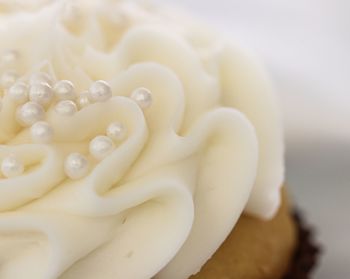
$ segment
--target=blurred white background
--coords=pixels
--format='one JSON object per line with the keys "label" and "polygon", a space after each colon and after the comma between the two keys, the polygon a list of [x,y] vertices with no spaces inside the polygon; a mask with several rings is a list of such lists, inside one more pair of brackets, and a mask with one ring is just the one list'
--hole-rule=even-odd
{"label": "blurred white background", "polygon": [[342,278],[350,278],[350,119],[350,0],[267,0],[263,1],[253,0],[162,0],[182,6],[210,22],[218,28],[230,34],[233,38],[254,49],[262,58],[270,72],[280,97],[284,114],[287,145],[287,181],[297,204],[304,210],[307,217],[317,228],[318,237],[325,247],[321,265],[316,270],[314,278],[319,279]]}

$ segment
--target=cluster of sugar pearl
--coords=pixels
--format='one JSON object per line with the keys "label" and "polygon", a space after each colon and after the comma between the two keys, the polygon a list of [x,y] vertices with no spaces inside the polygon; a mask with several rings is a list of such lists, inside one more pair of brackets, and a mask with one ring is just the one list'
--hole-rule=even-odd
{"label": "cluster of sugar pearl", "polygon": [[[77,96],[73,82],[66,80],[61,80],[54,84],[52,79],[47,73],[36,73],[32,75],[29,81],[29,85],[22,81],[16,81],[20,77],[16,72],[10,71],[2,75],[0,82],[4,88],[8,88],[8,93],[10,97],[16,104],[21,105],[18,109],[16,115],[19,123],[25,127],[30,127],[31,135],[34,142],[43,143],[49,143],[53,140],[54,132],[51,126],[45,120],[45,108],[49,107],[55,97],[59,100],[55,107],[56,113],[66,116],[72,116],[78,111],[78,107],[83,108],[93,102],[104,102],[108,100],[112,97],[112,92],[111,88],[107,82],[100,80],[93,83],[88,91],[84,92]],[[97,160],[102,160],[110,154],[115,148],[115,142],[123,140],[126,135],[126,128],[120,123],[111,123],[108,127],[105,135],[96,137],[90,142],[89,147],[90,154]],[[65,174],[72,179],[79,179],[85,176],[89,170],[89,165],[88,160],[84,155],[77,153],[72,153],[67,156],[64,165]],[[14,177],[23,173],[24,167],[22,163],[12,155],[3,160],[1,167],[3,174],[7,177]],[[138,88],[129,96],[143,109],[148,108],[152,103],[152,96],[150,91],[145,88]]]}
{"label": "cluster of sugar pearl", "polygon": [[[126,136],[126,129],[123,124],[116,122],[112,122],[106,130],[107,136],[100,135],[96,137],[91,141],[89,146],[90,154],[97,160],[102,160],[110,154],[115,149],[115,142],[122,141]],[[89,170],[89,163],[88,158],[79,153],[71,153],[66,157],[64,164],[64,170],[67,176],[72,179],[79,179],[85,176]],[[11,155],[3,159],[1,166],[1,170],[4,176],[8,178],[12,178],[21,175],[24,170],[24,166],[22,162],[13,155]],[[39,142],[46,143],[51,141],[53,136],[53,131],[48,123],[41,121],[34,124],[31,128],[32,138]]]}
{"label": "cluster of sugar pearl", "polygon": [[[115,143],[124,140],[127,133],[126,129],[122,123],[117,122],[113,122],[106,128],[106,135],[100,135],[91,140],[89,147],[89,153],[97,160],[102,160],[112,153],[115,148]],[[72,153],[65,159],[65,172],[68,177],[72,179],[79,179],[83,177],[88,173],[89,165],[87,157],[79,153]],[[106,101],[113,95],[109,90],[109,86],[104,82],[95,82],[90,89],[90,96],[84,96],[84,98],[92,99],[95,101]],[[142,109],[148,108],[152,103],[152,95],[149,89],[143,88],[139,88],[132,92],[131,97]]]}
{"label": "cluster of sugar pearl", "polygon": [[[97,160],[100,161],[107,157],[115,149],[116,143],[121,141],[125,139],[127,133],[124,125],[118,122],[113,122],[107,127],[106,134],[108,135],[100,135],[91,140],[89,146],[89,151],[92,157]],[[68,177],[72,179],[79,179],[83,177],[88,173],[89,169],[89,163],[87,158],[85,155],[78,153],[71,153],[66,159],[64,165],[65,172]]]}
{"label": "cluster of sugar pearl", "polygon": [[[116,122],[112,122],[106,130],[107,136],[100,135],[96,137],[91,141],[89,146],[90,154],[97,160],[102,160],[108,156],[115,148],[115,143],[123,140],[126,136],[126,129],[123,124]],[[75,152],[68,155],[64,163],[64,170],[66,175],[73,180],[79,179],[87,175],[89,171],[89,161],[84,155]],[[8,178],[12,178],[21,175],[24,170],[24,166],[22,162],[13,155],[11,155],[3,159],[1,166],[1,170],[4,176]],[[40,121],[31,126],[31,131],[32,137],[36,142],[47,143],[51,141],[53,136],[53,131],[50,125],[44,121]]]}
{"label": "cluster of sugar pearl", "polygon": [[[97,160],[101,160],[108,156],[112,152],[115,147],[115,142],[123,140],[126,135],[126,129],[121,123],[115,122],[108,126],[106,131],[106,135],[101,135],[96,137],[90,142],[89,149],[91,155]],[[148,89],[144,88],[138,88],[131,94],[131,98],[143,109],[148,108],[152,103],[152,94]]]}
{"label": "cluster of sugar pearl", "polygon": [[31,76],[28,84],[22,81],[16,81],[13,85],[8,88],[7,93],[10,98],[18,105],[20,105],[17,110],[16,115],[18,121],[21,125],[25,127],[29,127],[36,123],[36,122],[44,120],[45,116],[45,108],[49,106],[54,98],[54,94],[52,90],[51,86],[53,82],[52,78],[46,73],[35,73]]}
{"label": "cluster of sugar pearl", "polygon": [[[74,85],[71,81],[65,80],[58,81],[52,88],[53,80],[47,73],[37,73],[32,75],[29,81],[29,85],[22,81],[15,82],[12,86],[9,87],[7,93],[12,100],[20,106],[17,110],[16,116],[19,123],[25,127],[30,127],[36,123],[45,120],[45,110],[52,102],[56,98],[58,101],[55,107],[55,112],[64,116],[73,116],[78,110],[78,104],[80,108],[86,107],[92,102],[103,102],[112,97],[112,90],[107,82],[100,80],[93,83],[88,91],[83,93],[78,96],[75,91]],[[49,143],[47,140],[47,134],[43,134],[43,140],[38,137],[33,137],[33,140],[37,142],[44,142]]]}

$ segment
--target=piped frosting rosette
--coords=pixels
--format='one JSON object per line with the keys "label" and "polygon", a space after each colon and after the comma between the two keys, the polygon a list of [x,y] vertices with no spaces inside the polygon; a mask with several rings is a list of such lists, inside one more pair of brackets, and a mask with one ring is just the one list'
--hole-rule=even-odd
{"label": "piped frosting rosette", "polygon": [[2,94],[0,118],[0,279],[34,278],[39,279],[151,278],[184,279],[197,272],[223,242],[244,210],[262,218],[271,218],[279,206],[279,189],[283,179],[282,144],[279,117],[269,84],[259,66],[246,54],[229,43],[200,28],[178,14],[174,15],[155,7],[130,1],[75,1],[37,1],[31,5],[24,1],[4,1],[0,9],[1,90]]}

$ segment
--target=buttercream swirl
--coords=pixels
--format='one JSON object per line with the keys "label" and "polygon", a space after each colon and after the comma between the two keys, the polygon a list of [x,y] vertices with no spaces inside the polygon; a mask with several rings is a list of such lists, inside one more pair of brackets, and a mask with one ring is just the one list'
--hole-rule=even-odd
{"label": "buttercream swirl", "polygon": [[[78,92],[83,92],[96,80],[107,80],[111,87],[113,97],[104,102],[91,103],[71,116],[57,114],[53,106],[48,107],[45,120],[55,131],[53,142],[49,144],[33,143],[29,128],[23,128],[15,118],[17,106],[4,88],[0,116],[0,161],[12,154],[24,163],[24,173],[15,177],[0,177],[0,279],[34,278],[39,279],[86,279],[107,278],[140,279],[145,278],[184,279],[197,272],[223,242],[243,211],[264,218],[271,218],[279,206],[279,190],[283,177],[283,150],[279,117],[274,98],[264,72],[250,56],[227,41],[219,38],[202,27],[156,7],[131,1],[30,1],[8,1],[0,2],[0,52],[15,48],[21,57],[12,67],[25,78],[38,71],[49,73],[55,80],[70,80]],[[111,122],[123,123],[127,131],[125,137],[105,159],[99,161],[89,155],[89,142],[104,133]],[[88,158],[91,171],[83,178],[72,180],[64,172],[64,160],[71,152],[79,152]],[[130,96],[133,91],[141,87],[152,91],[152,106],[143,110]],[[1,66],[1,72],[7,68],[5,61]]]}

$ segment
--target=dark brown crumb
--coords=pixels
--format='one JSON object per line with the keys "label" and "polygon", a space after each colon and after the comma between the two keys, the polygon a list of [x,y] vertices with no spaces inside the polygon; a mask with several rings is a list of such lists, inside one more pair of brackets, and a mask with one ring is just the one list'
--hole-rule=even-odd
{"label": "dark brown crumb", "polygon": [[299,244],[295,253],[294,257],[287,274],[283,279],[312,279],[311,275],[312,271],[316,265],[321,252],[320,246],[316,244],[314,240],[314,234],[311,228],[307,226],[302,218],[300,213],[295,213],[294,216],[296,222],[298,226],[298,232]]}

